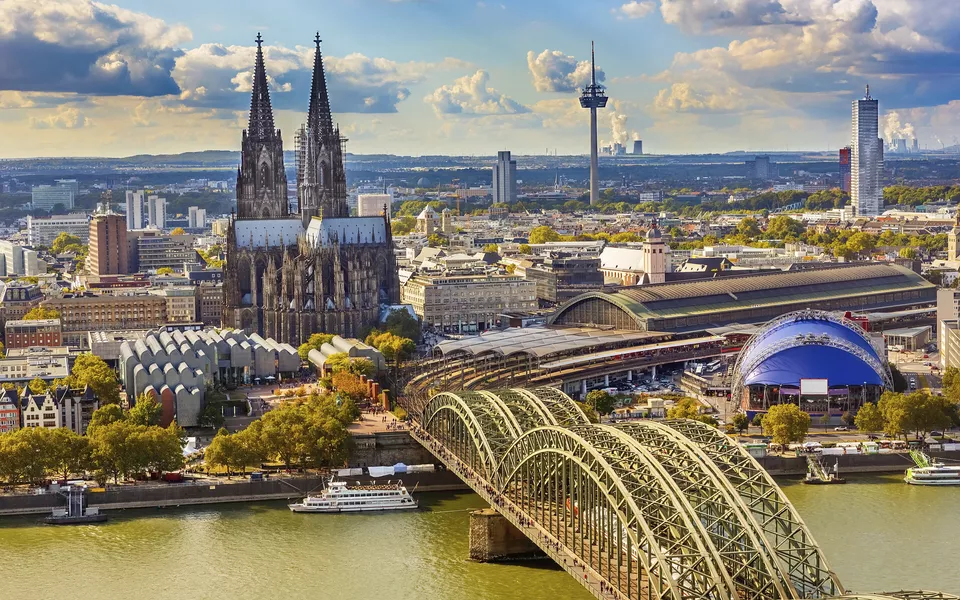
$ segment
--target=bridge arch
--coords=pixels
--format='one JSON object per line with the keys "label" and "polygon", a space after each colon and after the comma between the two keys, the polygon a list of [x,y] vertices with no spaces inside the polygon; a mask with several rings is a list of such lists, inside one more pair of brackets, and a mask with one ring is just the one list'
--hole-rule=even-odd
{"label": "bridge arch", "polygon": [[717,567],[719,561],[714,548],[704,542],[704,537],[689,534],[698,528],[684,502],[648,454],[604,428],[596,426],[580,426],[575,428],[544,427],[533,430],[520,437],[509,449],[501,462],[497,485],[503,494],[541,524],[592,568],[629,597],[727,599],[736,597],[732,583]]}

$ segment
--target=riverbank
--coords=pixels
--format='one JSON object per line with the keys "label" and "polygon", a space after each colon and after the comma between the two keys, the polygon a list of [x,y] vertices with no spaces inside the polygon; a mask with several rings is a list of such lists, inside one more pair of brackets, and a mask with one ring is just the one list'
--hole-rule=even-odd
{"label": "riverbank", "polygon": [[[322,488],[326,478],[316,476],[274,478],[256,481],[195,480],[178,483],[149,483],[137,485],[109,486],[101,491],[86,492],[87,506],[96,507],[103,511],[150,508],[159,508],[213,504],[256,502],[299,499]],[[65,497],[55,493],[0,496],[0,516],[37,515],[50,513],[54,507],[65,506]],[[442,472],[407,474],[402,477],[404,485],[418,493],[453,492],[470,490],[453,473]],[[384,478],[375,479],[364,475],[347,478],[350,483],[386,482]],[[386,479],[397,481],[398,477]]]}

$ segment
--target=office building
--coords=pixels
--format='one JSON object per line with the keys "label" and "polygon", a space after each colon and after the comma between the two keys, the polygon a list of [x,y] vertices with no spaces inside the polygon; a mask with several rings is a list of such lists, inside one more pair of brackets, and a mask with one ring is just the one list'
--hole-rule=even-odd
{"label": "office building", "polygon": [[754,160],[745,162],[746,170],[746,178],[753,179],[764,181],[770,180],[773,174],[769,155],[757,155]]}
{"label": "office building", "polygon": [[516,202],[517,196],[516,171],[516,161],[512,159],[510,151],[499,151],[497,161],[493,168],[493,200],[494,204],[501,203],[511,204]]}
{"label": "office building", "polygon": [[839,154],[839,183],[840,190],[847,193],[851,192],[851,147],[845,147],[840,149]]}
{"label": "office building", "polygon": [[166,199],[155,196],[149,196],[147,200],[147,211],[148,215],[147,222],[147,227],[150,227],[162,230],[166,228]]}
{"label": "office building", "polygon": [[90,222],[88,265],[89,272],[93,277],[98,278],[103,275],[129,274],[127,233],[125,216],[113,214],[95,216]]}
{"label": "office building", "polygon": [[72,213],[67,215],[44,217],[27,216],[28,245],[35,247],[40,246],[49,247],[60,233],[65,232],[79,238],[82,244],[88,244],[90,231],[89,224],[90,219],[89,215],[82,213]]}
{"label": "office building", "polygon": [[563,292],[566,291],[568,297],[591,289],[599,289],[603,287],[604,279],[600,269],[600,257],[594,254],[584,256],[558,252],[545,257],[542,264],[526,267],[524,275],[525,279],[535,282],[537,299],[547,303],[556,303],[565,299]]}
{"label": "office building", "polygon": [[48,383],[56,379],[63,379],[70,374],[69,361],[69,356],[51,355],[42,356],[34,355],[0,359],[0,384],[11,383],[23,384],[38,378]]}
{"label": "office building", "polygon": [[164,297],[147,293],[139,293],[124,295],[96,295],[90,293],[66,294],[62,297],[46,299],[42,305],[60,312],[60,318],[64,345],[83,347],[88,343],[88,332],[95,331],[125,329],[150,329],[158,327],[167,321],[166,310],[167,303]]}
{"label": "office building", "polygon": [[54,181],[58,187],[70,189],[75,197],[79,195],[79,182],[75,179],[59,179]]}
{"label": "office building", "polygon": [[62,186],[40,185],[32,187],[32,195],[31,202],[32,208],[41,210],[54,211],[70,210],[74,208],[75,195],[71,186]]}
{"label": "office building", "polygon": [[211,224],[211,231],[213,235],[217,236],[226,237],[230,224],[230,220],[224,218],[222,219],[215,219]]}
{"label": "office building", "polygon": [[144,191],[126,190],[126,227],[128,231],[142,229],[144,226]]}
{"label": "office building", "polygon": [[41,346],[46,347],[57,347],[62,345],[62,327],[59,319],[45,319],[41,320],[8,320],[4,326],[4,337],[6,349],[8,350]]}
{"label": "office building", "polygon": [[13,242],[5,240],[0,240],[0,277],[31,276],[37,276],[43,273],[40,266],[40,260],[36,251],[21,246]]}
{"label": "office building", "polygon": [[204,229],[206,225],[206,210],[198,207],[193,206],[188,208],[188,227],[192,229]]}
{"label": "office building", "polygon": [[851,182],[851,203],[858,216],[876,216],[880,214],[883,205],[881,179],[883,142],[878,137],[878,101],[871,97],[867,86],[864,98],[853,101],[852,106]]}
{"label": "office building", "polygon": [[221,322],[224,296],[223,287],[222,283],[217,283],[201,282],[197,287],[196,295],[197,299],[197,321],[204,323],[206,325],[219,326]]}
{"label": "office building", "polygon": [[662,202],[664,199],[664,194],[663,190],[655,190],[653,191],[648,191],[640,192],[637,196],[637,200],[639,203],[654,202]]}
{"label": "office building", "polygon": [[449,272],[442,274],[425,273],[413,275],[401,289],[401,303],[412,305],[424,324],[435,327],[438,331],[463,333],[483,331],[496,325],[499,314],[511,311],[531,311],[537,308],[537,283],[515,275],[458,273]]}
{"label": "office building", "polygon": [[643,144],[642,140],[634,140],[633,145],[633,150],[632,154],[637,155],[643,155]]}
{"label": "office building", "polygon": [[357,197],[357,216],[365,217],[386,215],[389,220],[391,211],[392,196],[388,194],[359,194]]}
{"label": "office building", "polygon": [[189,234],[173,236],[152,231],[136,232],[129,244],[134,256],[132,264],[136,268],[136,272],[152,272],[164,267],[168,267],[178,272],[183,271],[185,263],[193,263],[198,261],[198,256],[196,251],[193,247],[195,236]]}

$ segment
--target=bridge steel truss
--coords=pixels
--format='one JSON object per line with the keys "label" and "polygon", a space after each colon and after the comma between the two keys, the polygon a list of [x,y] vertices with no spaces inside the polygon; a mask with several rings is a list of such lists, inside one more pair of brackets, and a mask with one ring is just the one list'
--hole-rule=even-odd
{"label": "bridge steel truss", "polygon": [[[725,600],[831,598],[845,593],[800,517],[770,477],[743,448],[713,428],[697,421],[675,420],[609,425],[590,424],[577,404],[554,387],[484,391],[443,392],[413,407],[413,416],[425,438],[453,456],[482,481],[483,485],[514,505],[627,598],[660,599],[699,598]],[[945,596],[901,596],[911,600]]]}

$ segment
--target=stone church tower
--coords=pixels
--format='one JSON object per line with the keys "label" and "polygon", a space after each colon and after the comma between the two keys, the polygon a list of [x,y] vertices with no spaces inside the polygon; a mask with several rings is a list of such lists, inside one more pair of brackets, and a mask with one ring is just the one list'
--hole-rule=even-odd
{"label": "stone church tower", "polygon": [[237,328],[297,346],[318,331],[356,338],[378,322],[382,306],[399,302],[399,281],[388,217],[350,217],[346,201],[347,191],[342,139],[331,114],[318,36],[307,122],[297,134],[297,195],[301,214],[291,215],[287,204],[282,138],[274,123],[259,34],[249,125],[242,138],[242,154],[237,187],[238,211],[228,230],[224,286],[223,326]]}
{"label": "stone church tower", "polygon": [[307,122],[298,132],[298,200],[305,229],[313,216],[336,217],[348,217],[346,174],[343,164],[343,144],[347,141],[340,136],[339,128],[333,124],[322,59],[319,35],[315,39],[316,49],[310,101]]}
{"label": "stone church tower", "polygon": [[283,162],[283,146],[280,131],[275,128],[262,51],[262,37],[258,34],[256,59],[248,129],[242,133],[242,165],[238,168],[237,183],[238,219],[274,219],[287,217],[289,213],[287,198],[287,182]]}

